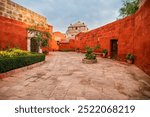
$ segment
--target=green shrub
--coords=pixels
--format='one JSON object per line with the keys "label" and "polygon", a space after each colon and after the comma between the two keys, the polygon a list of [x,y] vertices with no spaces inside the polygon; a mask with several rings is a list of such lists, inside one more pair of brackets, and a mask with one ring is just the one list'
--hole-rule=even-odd
{"label": "green shrub", "polygon": [[85,57],[86,55],[86,59],[91,60],[92,60],[96,59],[96,55],[92,53],[90,54],[86,53]]}
{"label": "green shrub", "polygon": [[108,52],[108,50],[107,49],[103,49],[102,53],[103,53],[107,54]]}
{"label": "green shrub", "polygon": [[40,62],[45,60],[45,55],[43,54],[31,54],[29,55],[20,56],[16,57],[0,58],[0,73],[3,73],[14,69],[30,65],[35,63]]}
{"label": "green shrub", "polygon": [[27,51],[22,50],[14,48],[10,48],[12,49],[8,49],[5,51],[0,51],[0,58],[4,58],[13,57],[23,56],[33,54]]}
{"label": "green shrub", "polygon": [[98,45],[96,46],[93,48],[92,48],[88,46],[85,48],[86,50],[85,58],[89,60],[93,60],[96,59],[96,56],[93,52],[97,49],[101,47]]}
{"label": "green shrub", "polygon": [[48,46],[48,39],[43,39],[41,43],[41,46],[44,47]]}
{"label": "green shrub", "polygon": [[126,59],[130,60],[134,60],[135,56],[134,55],[129,53],[129,54],[126,55]]}

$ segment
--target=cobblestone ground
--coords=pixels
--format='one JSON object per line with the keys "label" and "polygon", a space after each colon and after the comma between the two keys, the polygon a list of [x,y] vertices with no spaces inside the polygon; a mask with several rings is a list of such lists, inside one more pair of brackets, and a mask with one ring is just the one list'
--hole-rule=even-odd
{"label": "cobblestone ground", "polygon": [[0,99],[8,99],[6,100],[15,99],[28,99],[26,100],[36,99],[43,100],[41,99],[58,100],[79,100],[86,99],[91,100],[110,99],[114,100],[115,99],[150,99],[150,77],[134,65],[128,65],[115,61],[108,59],[98,58],[98,64],[82,64],[81,60],[85,55],[76,53],[71,52],[65,53],[58,52],[50,53],[50,54],[47,58],[47,62],[40,66],[23,72],[18,73],[4,79],[0,79]]}

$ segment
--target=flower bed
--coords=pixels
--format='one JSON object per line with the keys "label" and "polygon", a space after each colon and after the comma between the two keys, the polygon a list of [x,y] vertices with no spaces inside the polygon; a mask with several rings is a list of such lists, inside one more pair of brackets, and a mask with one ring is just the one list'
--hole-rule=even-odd
{"label": "flower bed", "polygon": [[10,49],[6,51],[0,51],[0,73],[2,73],[18,68],[30,65],[35,63],[40,62],[45,60],[45,56],[44,54],[32,53],[25,51],[17,49]]}

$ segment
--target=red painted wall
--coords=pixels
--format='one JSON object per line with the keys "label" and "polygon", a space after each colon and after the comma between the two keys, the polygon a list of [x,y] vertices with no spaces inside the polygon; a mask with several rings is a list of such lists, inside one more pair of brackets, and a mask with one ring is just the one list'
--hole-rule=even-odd
{"label": "red painted wall", "polygon": [[135,24],[134,37],[133,35],[134,41],[133,45],[134,53],[136,55],[136,59],[135,64],[145,71],[147,73],[150,75],[150,0],[146,0],[148,1],[143,5],[145,6],[142,6],[141,10],[139,10],[135,17]]}
{"label": "red painted wall", "polygon": [[50,50],[53,51],[58,51],[59,49],[59,45],[58,47],[57,41],[53,40],[55,39],[53,37],[52,40],[50,42]]}
{"label": "red painted wall", "polygon": [[110,52],[108,53],[111,54],[110,49],[111,51],[111,43],[110,43],[112,39],[117,39],[118,41],[118,59],[123,60],[125,59],[126,54],[131,53],[133,53],[135,56],[135,64],[143,70],[148,74],[150,75],[150,1],[148,0],[141,8],[137,13],[131,16],[125,18],[106,25],[102,27],[92,30],[86,33],[81,33],[77,35],[75,40],[72,43],[70,40],[70,47],[75,49],[78,48],[81,50],[84,50],[86,46],[94,47],[95,45],[100,44],[101,46],[101,50],[98,51],[101,51],[102,49],[106,49]]}
{"label": "red painted wall", "polygon": [[55,32],[53,33],[54,39],[54,40],[59,41],[66,41],[66,35],[60,32]]}
{"label": "red painted wall", "polygon": [[26,25],[24,23],[14,20],[10,19],[0,16],[0,47],[1,49],[5,49],[7,47],[5,46],[14,47],[18,47],[24,50],[28,49],[27,48],[27,36]]}
{"label": "red painted wall", "polygon": [[71,50],[70,44],[71,45],[68,41],[68,44],[67,42],[63,43],[65,42],[60,42],[59,49],[59,51],[65,51],[69,50],[67,51]]}
{"label": "red painted wall", "polygon": [[[7,45],[8,46],[11,48],[18,47],[23,50],[27,50],[27,31],[26,29],[30,26],[22,22],[15,20],[11,19],[1,16],[0,17],[0,50],[6,49]],[[46,31],[44,28],[40,27],[38,27],[38,30],[49,32],[52,36],[53,27],[50,25],[48,25],[48,29]],[[53,50],[50,48],[54,47],[53,40],[50,40],[49,43],[51,45],[49,49],[49,47],[43,48],[43,50]]]}
{"label": "red painted wall", "polygon": [[131,47],[133,43],[133,39],[134,21],[134,16],[130,16],[122,20],[119,20],[117,21],[104,26],[88,32],[86,33],[81,33],[78,35],[76,37],[75,45],[76,47],[82,49],[80,50],[84,50],[85,46],[88,46],[93,47],[99,44],[101,46],[101,50],[103,49],[107,49],[109,52],[110,55],[110,49],[111,49],[110,45],[111,40],[116,39],[118,40],[118,49],[119,47],[118,53],[118,57],[120,58],[124,58],[124,57],[127,53],[131,53],[133,52],[133,48]]}
{"label": "red painted wall", "polygon": [[118,40],[118,59],[123,60],[124,60],[127,53],[133,53],[133,46],[132,48],[133,43],[133,39],[134,21],[134,16],[130,16],[122,20],[119,20],[117,21],[104,26],[90,31],[86,33],[79,33],[81,34],[77,35],[75,41],[74,39],[74,44],[71,44],[71,41],[70,44],[70,45],[74,45],[74,48],[79,48],[81,50],[85,50],[85,47],[88,46],[93,47],[97,45],[99,45],[102,47],[96,51],[99,52],[100,52],[104,49],[107,49],[109,53],[110,56],[111,52],[111,40],[116,39]]}
{"label": "red painted wall", "polygon": [[72,39],[68,42],[60,42],[59,49],[61,51],[67,50],[70,51],[74,51],[75,49],[75,44],[74,46],[75,42],[75,41],[76,40]]}
{"label": "red painted wall", "polygon": [[[104,49],[108,49],[110,55],[110,40],[113,39],[118,39],[118,58],[122,60],[124,59],[127,53],[132,53],[136,55],[135,64],[138,66],[143,70],[150,75],[150,6],[150,1],[148,0],[147,1],[136,14],[118,21],[109,24],[86,33],[81,33],[77,35],[75,40],[71,40],[69,44],[61,44],[59,48],[54,41],[54,40],[50,41],[51,47],[51,49],[57,47],[62,50],[74,50],[77,48],[81,48],[79,49],[84,50],[85,46],[87,46],[87,45],[92,47],[98,44],[102,45],[101,46],[101,50]],[[28,49],[27,48],[27,33],[26,28],[29,27],[25,24],[21,22],[0,16],[0,48],[5,48],[7,44],[11,47],[19,47],[24,50]],[[52,27],[50,27],[50,32],[52,31]]]}

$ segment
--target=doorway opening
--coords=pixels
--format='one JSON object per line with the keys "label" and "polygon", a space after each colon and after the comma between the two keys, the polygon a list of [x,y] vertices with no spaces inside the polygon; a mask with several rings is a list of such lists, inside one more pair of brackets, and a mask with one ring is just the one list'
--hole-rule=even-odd
{"label": "doorway opening", "polygon": [[39,51],[39,43],[33,38],[31,38],[31,43],[30,47],[31,45],[30,49],[31,47],[31,52],[35,52],[38,53]]}
{"label": "doorway opening", "polygon": [[118,40],[117,39],[113,39],[112,41],[111,39],[111,57],[114,59],[116,59],[118,54]]}

